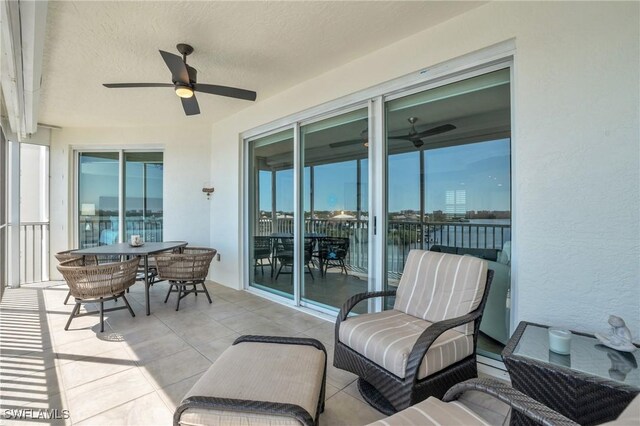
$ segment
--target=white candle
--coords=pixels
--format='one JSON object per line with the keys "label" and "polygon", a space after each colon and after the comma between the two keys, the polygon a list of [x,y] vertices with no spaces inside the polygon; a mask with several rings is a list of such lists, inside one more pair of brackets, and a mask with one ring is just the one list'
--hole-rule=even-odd
{"label": "white candle", "polygon": [[570,355],[571,337],[572,335],[570,331],[556,328],[549,328],[549,349],[554,352],[563,355]]}

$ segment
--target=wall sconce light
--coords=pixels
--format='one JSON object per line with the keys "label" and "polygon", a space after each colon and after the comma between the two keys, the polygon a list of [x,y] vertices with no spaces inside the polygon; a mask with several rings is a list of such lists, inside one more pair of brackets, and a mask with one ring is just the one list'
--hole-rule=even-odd
{"label": "wall sconce light", "polygon": [[212,187],[206,187],[206,186],[202,188],[202,192],[206,194],[208,200],[209,200],[211,195],[214,191],[214,188]]}

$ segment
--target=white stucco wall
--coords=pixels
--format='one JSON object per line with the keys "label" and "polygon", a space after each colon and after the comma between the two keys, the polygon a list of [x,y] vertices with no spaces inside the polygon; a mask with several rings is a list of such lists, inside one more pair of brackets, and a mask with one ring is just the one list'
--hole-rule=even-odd
{"label": "white stucco wall", "polygon": [[500,2],[489,4],[347,64],[257,104],[212,126],[211,171],[216,191],[211,204],[211,244],[223,253],[222,262],[212,271],[212,279],[231,287],[241,288],[240,240],[242,236],[240,132],[276,119],[514,37],[516,45],[513,120],[513,209],[514,219],[513,266],[515,321],[525,320],[564,326],[577,330],[593,331],[605,327],[609,312],[625,317],[636,339],[640,341],[640,230],[639,39],[639,3],[595,2]]}
{"label": "white stucco wall", "polygon": [[[83,147],[87,148],[104,147],[132,149],[152,146],[162,148],[164,152],[164,181],[163,194],[164,228],[163,232],[165,240],[186,240],[193,246],[209,246],[210,230],[210,202],[202,192],[203,184],[209,181],[211,148],[209,127],[175,127],[155,128],[68,128],[53,131],[50,152],[51,175],[50,188],[50,239],[51,265],[58,265],[53,254],[59,251],[74,247],[72,223],[73,217],[73,171],[72,149]],[[51,272],[52,279],[59,278],[59,274],[53,266]],[[215,261],[211,269],[215,269]]]}

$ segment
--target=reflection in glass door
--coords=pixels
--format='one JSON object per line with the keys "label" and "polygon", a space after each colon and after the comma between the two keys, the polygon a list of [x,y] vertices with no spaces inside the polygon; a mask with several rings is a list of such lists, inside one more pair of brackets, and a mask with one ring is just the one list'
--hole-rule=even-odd
{"label": "reflection in glass door", "polygon": [[[355,294],[368,291],[368,109],[365,108],[302,126],[301,135],[304,158],[303,190],[304,194],[304,215],[302,252],[301,300],[332,310],[340,307],[347,299]],[[360,309],[366,309],[366,304],[361,304]]]}
{"label": "reflection in glass door", "polygon": [[79,248],[86,248],[117,243],[119,239],[119,152],[81,152],[79,156],[78,173],[78,211],[79,225],[77,229],[80,243]]}
{"label": "reflection in glass door", "polygon": [[[78,157],[78,190],[77,194],[78,222],[77,232],[80,248],[84,248],[112,244],[127,240],[134,234],[140,234],[145,242],[163,241],[163,152],[143,152],[113,151],[111,152],[79,152]],[[121,169],[123,172],[121,183]]]}
{"label": "reflection in glass door", "polygon": [[249,285],[293,300],[294,293],[293,285],[294,253],[293,245],[294,229],[294,207],[293,130],[289,129],[284,131],[249,142],[249,260]]}
{"label": "reflection in glass door", "polygon": [[408,253],[412,248],[470,255],[486,259],[495,273],[488,302],[485,309],[478,346],[481,353],[497,358],[509,335],[510,248],[511,234],[510,73],[507,68],[386,102],[387,154],[387,241],[386,288],[395,288],[400,280]]}
{"label": "reflection in glass door", "polygon": [[162,232],[163,225],[163,152],[125,152],[124,156],[125,166],[125,231],[124,240],[129,241],[131,235],[141,235],[146,242],[158,242],[163,240]]}
{"label": "reflection in glass door", "polygon": [[[495,67],[495,71],[420,92],[413,88],[408,96],[398,92],[369,99],[369,106],[339,114],[290,120],[290,129],[248,140],[248,254],[247,265],[249,286],[270,292],[324,312],[337,310],[351,295],[366,291],[392,289],[399,283],[409,250],[416,249],[447,251],[486,258],[496,273],[481,329],[484,334],[479,345],[481,351],[493,345],[494,354],[508,336],[509,312],[511,219],[510,120],[510,70]],[[362,303],[356,312],[378,309],[379,305]]]}

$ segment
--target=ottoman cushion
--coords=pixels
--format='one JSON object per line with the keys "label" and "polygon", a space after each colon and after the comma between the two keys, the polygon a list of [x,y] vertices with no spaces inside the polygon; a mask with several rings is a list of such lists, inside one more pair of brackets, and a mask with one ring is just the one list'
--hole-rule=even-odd
{"label": "ottoman cushion", "polygon": [[[302,408],[316,420],[320,395],[323,387],[326,361],[325,351],[309,345],[255,342],[248,341],[235,344],[225,351],[186,394],[185,401],[190,397],[211,397],[237,400],[292,404]],[[180,425],[251,425],[255,424],[294,425],[300,424],[296,419],[285,414],[269,413],[243,412],[242,403],[231,409],[227,407],[220,408],[189,408],[180,416]]]}

